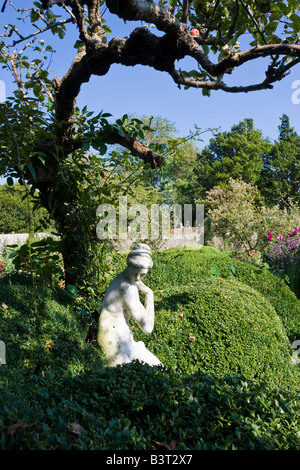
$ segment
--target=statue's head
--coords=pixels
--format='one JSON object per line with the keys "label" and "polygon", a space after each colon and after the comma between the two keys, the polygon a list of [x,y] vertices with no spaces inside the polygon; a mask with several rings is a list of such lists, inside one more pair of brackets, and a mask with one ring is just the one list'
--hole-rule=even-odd
{"label": "statue's head", "polygon": [[127,268],[130,272],[134,280],[139,280],[143,278],[147,273],[150,268],[152,268],[153,264],[150,247],[147,245],[142,243],[138,243],[134,245],[127,258],[127,264],[128,268]]}

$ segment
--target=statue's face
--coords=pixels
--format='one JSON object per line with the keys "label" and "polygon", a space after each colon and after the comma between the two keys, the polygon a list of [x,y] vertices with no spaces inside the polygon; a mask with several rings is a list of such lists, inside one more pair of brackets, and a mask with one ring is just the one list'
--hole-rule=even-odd
{"label": "statue's face", "polygon": [[132,266],[128,266],[128,272],[130,280],[136,282],[142,280],[145,276],[147,274],[148,270],[147,268],[143,268]]}

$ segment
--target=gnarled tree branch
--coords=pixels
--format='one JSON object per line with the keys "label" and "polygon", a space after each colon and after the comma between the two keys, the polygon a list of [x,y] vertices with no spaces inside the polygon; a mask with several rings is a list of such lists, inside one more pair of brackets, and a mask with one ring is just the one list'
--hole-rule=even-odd
{"label": "gnarled tree branch", "polygon": [[[226,92],[238,93],[271,88],[273,83],[282,79],[292,66],[277,62],[273,58],[290,56],[294,57],[293,66],[300,59],[300,44],[267,44],[239,52],[231,52],[226,59],[214,63],[209,55],[205,53],[201,46],[208,45],[224,46],[224,41],[234,36],[236,23],[241,21],[239,14],[240,8],[245,9],[245,2],[236,2],[232,25],[225,36],[218,35],[214,37],[209,34],[209,29],[214,27],[216,11],[220,2],[216,2],[206,33],[196,37],[191,36],[187,26],[191,5],[191,0],[183,0],[181,19],[174,15],[173,10],[162,4],[146,0],[107,0],[106,5],[110,12],[127,21],[135,21],[139,20],[155,24],[158,30],[163,31],[162,37],[144,28],[136,28],[129,37],[121,38],[115,37],[108,42],[101,23],[100,0],[67,0],[60,2],[48,0],[43,2],[44,7],[49,7],[53,4],[59,4],[72,10],[72,21],[76,20],[84,45],[79,50],[67,73],[61,78],[56,78],[53,82],[55,92],[56,116],[60,124],[57,128],[58,143],[68,150],[79,144],[72,137],[75,124],[75,116],[76,100],[82,84],[88,82],[92,75],[102,76],[107,74],[112,64],[121,64],[126,66],[143,65],[168,73],[176,84],[210,90],[222,90]],[[272,61],[263,80],[259,83],[243,86],[228,86],[224,81],[224,75],[231,74],[234,69],[246,63],[262,57],[270,57]],[[188,76],[175,68],[175,62],[186,57],[192,57],[203,72],[202,78]],[[132,150],[137,155],[153,164],[160,161],[157,155],[151,155],[127,136],[120,143],[120,136],[115,136],[117,142]],[[86,5],[89,26],[86,27],[84,7]],[[256,28],[260,27],[250,11]]]}
{"label": "gnarled tree branch", "polygon": [[144,163],[150,163],[152,169],[159,167],[163,161],[163,157],[156,152],[146,146],[142,144],[137,140],[133,137],[126,133],[125,133],[123,137],[116,132],[111,135],[113,143],[117,143],[131,151],[132,156],[136,156],[144,161]]}

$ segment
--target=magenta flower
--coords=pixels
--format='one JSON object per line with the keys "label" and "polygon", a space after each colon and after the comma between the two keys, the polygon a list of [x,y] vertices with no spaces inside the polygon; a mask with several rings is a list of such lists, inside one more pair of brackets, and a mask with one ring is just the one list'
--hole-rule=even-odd
{"label": "magenta flower", "polygon": [[271,240],[273,238],[273,234],[270,232],[268,232],[268,240]]}

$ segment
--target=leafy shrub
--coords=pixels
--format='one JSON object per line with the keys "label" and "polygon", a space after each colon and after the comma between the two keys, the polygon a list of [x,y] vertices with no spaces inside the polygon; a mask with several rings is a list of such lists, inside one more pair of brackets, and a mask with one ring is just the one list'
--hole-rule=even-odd
{"label": "leafy shrub", "polygon": [[255,250],[257,242],[253,235],[258,232],[261,225],[262,217],[256,206],[256,202],[259,192],[256,186],[251,183],[246,183],[241,180],[235,180],[231,177],[228,182],[229,188],[216,187],[207,192],[206,202],[210,208],[208,214],[211,224],[211,229],[215,236],[221,237],[224,243],[228,248],[228,242],[236,249],[242,249],[248,251]]}
{"label": "leafy shrub", "polygon": [[75,300],[61,289],[51,290],[43,286],[33,287],[28,285],[4,283],[4,277],[1,281],[0,302],[1,321],[0,326],[0,339],[6,343],[6,360],[8,367],[14,366],[24,371],[28,374],[44,375],[53,374],[63,375],[77,373],[95,361],[98,353],[101,362],[100,350],[95,351],[93,347],[85,341],[88,331],[88,319],[85,310],[82,314],[79,303],[74,307]]}
{"label": "leafy shrub", "polygon": [[240,260],[232,257],[227,253],[219,251],[212,247],[204,247],[200,250],[185,250],[173,249],[154,254],[154,266],[151,271],[147,274],[146,283],[155,291],[170,288],[174,286],[187,286],[191,285],[195,287],[202,284],[203,280],[212,279],[211,268],[215,267],[229,271],[231,271],[231,266],[234,266],[234,279],[253,288],[263,296],[273,305],[285,328],[287,334],[291,342],[300,338],[300,302],[284,281],[273,274],[266,268],[250,262]]}
{"label": "leafy shrub", "polygon": [[156,316],[154,332],[148,336],[138,332],[134,327],[134,333],[137,339],[142,339],[167,368],[174,368],[182,372],[192,373],[198,370],[214,376],[239,375],[253,380],[262,381],[271,386],[292,387],[299,386],[300,372],[291,361],[291,348],[283,326],[273,306],[255,290],[232,279],[203,280],[197,287],[190,286],[166,289],[156,294]]}
{"label": "leafy shrub", "polygon": [[63,277],[63,269],[62,271],[63,261],[60,252],[60,241],[54,239],[51,235],[36,241],[34,240],[28,241],[21,246],[15,245],[10,245],[10,249],[9,260],[11,260],[15,269],[19,271],[28,272],[31,278],[31,273],[34,273],[37,277],[39,282],[49,286],[52,285],[58,284],[59,280],[59,276]]}
{"label": "leafy shrub", "polygon": [[241,250],[250,253],[259,248],[259,244],[264,238],[266,231],[275,231],[279,230],[286,231],[292,226],[299,221],[300,213],[299,206],[291,201],[289,209],[282,209],[278,206],[269,207],[265,206],[262,202],[258,203],[260,198],[258,189],[254,184],[230,178],[228,182],[228,187],[216,187],[208,191],[205,201],[209,207],[208,216],[209,229],[214,236],[220,237],[226,250],[230,246],[235,250]]}
{"label": "leafy shrub", "polygon": [[21,380],[12,388],[0,386],[0,399],[2,403],[0,410],[0,448],[14,450],[38,449],[49,450],[67,449],[82,450],[169,450],[171,445],[175,450],[221,450],[226,449],[245,450],[249,449],[274,450],[299,450],[299,400],[295,392],[279,392],[237,377],[218,379],[198,372],[191,376],[135,363],[111,369],[98,369],[82,372],[74,377],[65,378],[58,383],[40,378],[31,381],[30,388],[26,387],[27,383]]}
{"label": "leafy shrub", "polygon": [[[31,215],[32,221],[39,230],[51,230],[53,228],[53,224],[50,220],[46,209],[40,207],[35,207],[38,197],[38,193],[36,192],[27,196],[24,186],[18,183],[16,183],[11,186],[7,185],[0,185],[0,211],[1,215],[0,224],[0,234],[19,233],[28,233],[29,229],[29,218]],[[39,227],[41,223],[43,227]]]}

